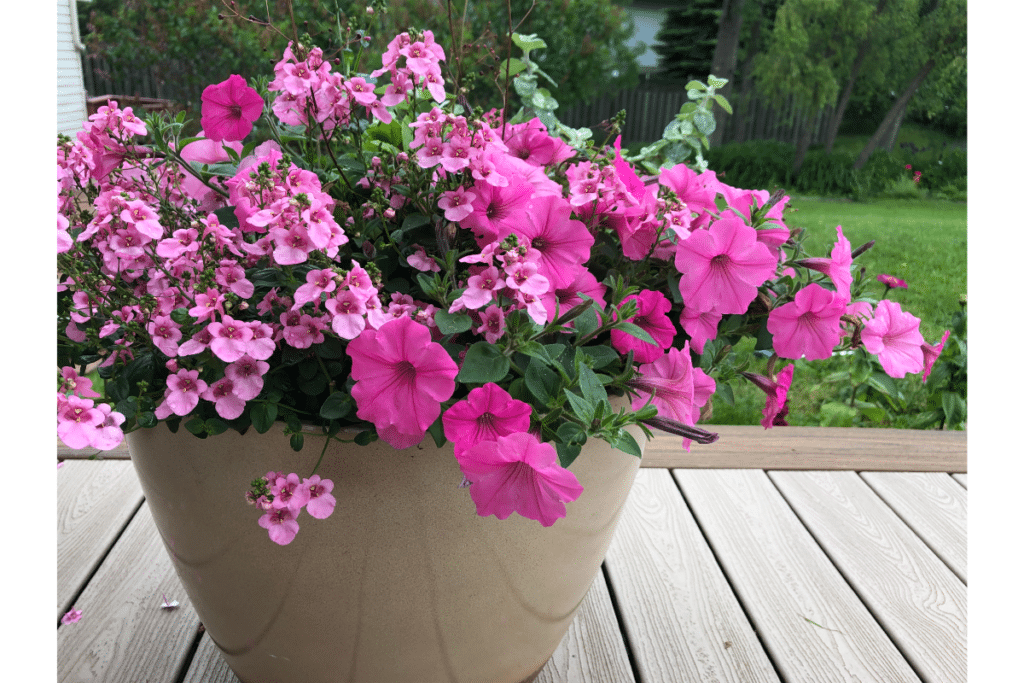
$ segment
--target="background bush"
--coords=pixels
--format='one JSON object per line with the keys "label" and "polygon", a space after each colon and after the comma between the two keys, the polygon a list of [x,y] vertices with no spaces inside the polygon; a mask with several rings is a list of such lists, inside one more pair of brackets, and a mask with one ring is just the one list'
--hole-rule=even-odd
{"label": "background bush", "polygon": [[[882,150],[873,153],[863,168],[856,171],[853,167],[855,153],[839,149],[830,155],[820,148],[810,150],[799,173],[794,177],[791,171],[795,152],[794,145],[775,141],[757,140],[740,143],[732,143],[711,149],[705,156],[722,181],[734,187],[772,189],[783,186],[788,192],[829,197],[850,197],[859,200],[881,197],[913,199],[930,194],[936,198],[966,201],[967,181],[967,154],[965,150],[946,147],[919,148],[908,142],[890,152]],[[914,184],[912,180],[915,171],[921,171],[920,183]]]}

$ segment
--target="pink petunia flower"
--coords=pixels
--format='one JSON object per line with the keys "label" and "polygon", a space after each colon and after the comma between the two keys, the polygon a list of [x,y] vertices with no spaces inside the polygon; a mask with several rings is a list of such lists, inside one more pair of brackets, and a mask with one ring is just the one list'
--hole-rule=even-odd
{"label": "pink petunia flower", "polygon": [[634,351],[634,362],[649,363],[662,356],[665,350],[670,347],[675,336],[675,329],[666,314],[671,308],[671,303],[661,292],[652,290],[642,290],[639,294],[626,297],[622,302],[637,301],[637,314],[628,320],[648,332],[655,341],[654,345],[620,330],[611,330],[611,338],[612,346],[623,355],[627,354],[630,350]]}
{"label": "pink petunia flower", "polygon": [[702,353],[706,341],[716,339],[718,328],[722,315],[712,311],[701,311],[693,307],[685,307],[680,317],[680,325],[689,337],[691,346],[695,352]]}
{"label": "pink petunia flower", "polygon": [[797,292],[794,301],[774,309],[768,314],[767,329],[773,336],[773,348],[780,357],[794,359],[805,357],[809,360],[818,360],[830,357],[841,338],[840,318],[846,312],[846,304],[837,293],[828,291],[815,282]]}
{"label": "pink petunia flower", "polygon": [[233,73],[228,79],[220,83],[207,86],[202,93],[201,125],[207,137],[214,141],[241,141],[252,131],[253,124],[262,114],[264,104],[263,99],[255,89],[248,87],[244,78]]}
{"label": "pink petunia flower", "polygon": [[788,391],[791,386],[794,368],[791,363],[778,373],[775,380],[758,374],[744,372],[740,373],[766,393],[766,402],[763,412],[762,426],[766,429],[776,426],[784,426],[788,424],[784,419],[789,410],[786,404]]}
{"label": "pink petunia flower", "polygon": [[488,383],[481,387],[472,389],[465,399],[454,404],[442,415],[442,423],[446,438],[453,442],[456,457],[469,448],[483,441],[496,441],[499,437],[529,431],[531,408],[529,404],[514,399],[503,389],[493,383]]}
{"label": "pink petunia flower", "polygon": [[374,424],[382,438],[396,448],[405,448],[418,443],[441,412],[441,403],[451,397],[454,392],[458,367],[442,346],[431,341],[430,329],[406,316],[384,323],[378,330],[366,329],[348,344],[346,351],[352,360],[351,376],[356,382],[351,393],[358,407],[357,416]]}
{"label": "pink petunia flower", "polygon": [[851,287],[853,280],[851,271],[852,261],[852,253],[850,243],[843,235],[841,226],[837,226],[837,240],[831,253],[831,259],[817,258],[810,258],[799,261],[799,265],[827,274],[835,286],[838,294],[847,304],[851,299]]}
{"label": "pink petunia flower", "polygon": [[653,363],[640,365],[638,376],[627,383],[639,394],[632,399],[632,409],[637,410],[645,406],[649,398],[658,409],[658,416],[679,422],[685,425],[693,426],[699,418],[701,408],[714,392],[715,382],[699,368],[694,368],[690,357],[689,342],[685,342],[682,349],[671,348]]}
{"label": "pink petunia flower", "polygon": [[738,216],[726,216],[716,222],[707,230],[696,230],[678,244],[674,263],[681,274],[679,289],[685,304],[706,311],[714,310],[720,314],[745,313],[749,305],[757,295],[757,288],[775,274],[778,260],[764,244],[757,241],[757,230],[746,225]]}
{"label": "pink petunia flower", "polygon": [[898,303],[887,300],[881,300],[876,307],[873,318],[865,323],[861,333],[861,339],[864,347],[868,352],[877,355],[884,371],[893,378],[902,378],[908,373],[918,373],[924,369],[923,338],[919,330],[920,320],[911,314],[903,311]]}
{"label": "pink petunia flower", "polygon": [[515,228],[515,233],[530,240],[530,252],[539,252],[540,273],[551,282],[552,289],[562,288],[571,284],[590,257],[591,248],[595,240],[582,222],[571,218],[571,205],[560,196],[545,195],[533,198],[525,214],[525,218]]}
{"label": "pink petunia flower", "polygon": [[470,494],[480,516],[494,515],[503,521],[514,511],[526,518],[537,520],[545,527],[566,516],[565,502],[575,501],[583,490],[574,474],[558,464],[556,451],[550,444],[540,442],[530,433],[518,433],[500,437],[493,441],[483,441],[464,451],[458,458],[460,467],[466,479],[471,482]]}
{"label": "pink petunia flower", "polygon": [[922,349],[924,360],[924,369],[922,377],[922,383],[926,382],[935,362],[939,358],[950,335],[950,330],[946,330],[941,339],[936,345],[930,345],[926,343],[922,345]]}

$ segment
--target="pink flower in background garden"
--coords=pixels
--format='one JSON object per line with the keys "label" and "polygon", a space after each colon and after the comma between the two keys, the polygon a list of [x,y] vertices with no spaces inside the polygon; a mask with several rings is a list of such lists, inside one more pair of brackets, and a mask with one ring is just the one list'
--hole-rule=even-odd
{"label": "pink flower in background garden", "polygon": [[922,349],[924,361],[924,368],[922,378],[922,383],[926,382],[935,362],[941,354],[945,345],[950,335],[950,330],[946,330],[941,339],[936,345],[930,345],[926,343],[922,345]]}
{"label": "pink flower in background garden", "polygon": [[879,274],[876,279],[885,285],[887,289],[892,288],[900,288],[909,289],[906,281],[887,274]]}
{"label": "pink flower in background garden", "polygon": [[280,545],[287,545],[294,539],[299,529],[297,518],[298,512],[287,507],[273,508],[266,510],[265,514],[259,518],[258,525],[268,530],[269,538],[274,542]]}
{"label": "pink flower in background garden", "polygon": [[304,507],[310,515],[317,519],[325,519],[333,513],[336,505],[336,499],[331,495],[334,485],[332,480],[326,479],[321,479],[319,475],[314,475],[303,480],[302,486],[308,492],[308,501]]}
{"label": "pink flower in background garden", "polygon": [[815,282],[797,292],[794,301],[774,309],[768,314],[767,329],[773,336],[773,348],[780,357],[795,359],[806,357],[809,361],[829,358],[841,338],[840,319],[846,310],[846,303],[836,293],[828,291]]}
{"label": "pink flower in background garden", "polygon": [[757,287],[774,275],[778,261],[767,246],[757,241],[756,230],[744,223],[738,216],[726,216],[713,223],[709,230],[696,230],[678,244],[674,264],[681,274],[679,289],[685,304],[703,311],[715,311],[721,314],[744,313],[757,294]]}
{"label": "pink flower in background garden", "polygon": [[518,433],[500,437],[493,441],[483,441],[464,451],[458,458],[459,465],[466,479],[471,482],[470,493],[480,516],[494,515],[503,521],[514,511],[526,518],[537,520],[545,527],[566,516],[565,502],[575,501],[584,490],[574,474],[558,464],[556,452],[552,444],[540,442],[530,433]]}
{"label": "pink flower in background garden", "polygon": [[73,608],[70,610],[61,617],[61,624],[66,625],[76,623],[80,620],[82,615],[82,611]]}
{"label": "pink flower in background garden", "polygon": [[488,383],[481,387],[472,389],[465,399],[454,404],[442,415],[442,423],[446,438],[453,442],[456,458],[464,450],[482,441],[495,441],[500,437],[520,432],[528,432],[530,427],[531,405],[514,399],[503,389],[493,383]]}
{"label": "pink flower in background garden", "polygon": [[433,342],[428,328],[407,317],[401,317],[386,323],[377,330],[367,329],[349,343],[346,350],[352,361],[351,377],[357,382],[350,392],[358,406],[357,417],[374,423],[378,430],[393,429],[383,438],[396,448],[405,448],[419,442],[441,412],[441,403],[451,397],[454,392],[458,367],[441,345]]}
{"label": "pink flower in background garden", "polygon": [[766,429],[776,426],[786,426],[785,417],[788,412],[786,404],[788,391],[791,385],[795,365],[790,364],[778,373],[775,380],[759,374],[744,372],[740,373],[766,393],[766,402],[763,412],[762,426]]}
{"label": "pink flower in background garden", "polygon": [[655,341],[654,345],[620,330],[611,330],[611,345],[622,354],[627,354],[630,350],[634,351],[634,361],[640,363],[650,363],[663,355],[665,349],[670,347],[675,336],[675,328],[666,314],[671,308],[671,302],[660,291],[642,290],[639,294],[626,297],[622,302],[635,301],[637,305],[637,313],[629,321],[648,332]]}
{"label": "pink flower in background garden", "polygon": [[861,333],[861,340],[865,349],[871,353],[877,355],[884,371],[893,378],[902,378],[908,373],[918,373],[924,369],[924,358],[922,347],[924,340],[919,330],[920,320],[911,314],[903,311],[898,303],[887,300],[881,300],[876,307],[873,318],[865,323]]}
{"label": "pink flower in background garden", "polygon": [[225,81],[207,86],[202,93],[201,126],[209,139],[215,141],[241,141],[252,131],[253,124],[262,114],[264,104],[263,99],[255,89],[248,87],[243,77],[233,74]]}

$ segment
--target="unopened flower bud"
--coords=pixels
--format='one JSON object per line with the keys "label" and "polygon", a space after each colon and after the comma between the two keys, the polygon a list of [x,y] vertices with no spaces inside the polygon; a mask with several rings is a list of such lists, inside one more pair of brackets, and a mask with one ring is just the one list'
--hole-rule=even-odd
{"label": "unopened flower bud", "polygon": [[384,214],[385,218],[389,219],[389,220],[394,218],[396,214],[395,213],[394,209],[389,207],[384,212]]}
{"label": "unopened flower bud", "polygon": [[874,246],[876,240],[872,240],[864,244],[859,247],[851,253],[851,260],[856,258]]}
{"label": "unopened flower bud", "polygon": [[375,257],[376,251],[374,246],[372,242],[368,240],[365,240],[362,246],[362,250],[364,254],[367,258],[372,259]]}
{"label": "unopened flower bud", "polygon": [[366,9],[366,14],[372,16],[375,14],[375,10],[372,6],[368,6]]}

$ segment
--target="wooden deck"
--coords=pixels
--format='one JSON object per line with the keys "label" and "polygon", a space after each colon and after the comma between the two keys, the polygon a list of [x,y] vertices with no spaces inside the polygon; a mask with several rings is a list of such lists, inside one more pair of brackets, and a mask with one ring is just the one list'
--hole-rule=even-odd
{"label": "wooden deck", "polygon": [[[967,681],[966,634],[966,434],[954,432],[722,427],[722,441],[683,453],[676,437],[660,436],[651,444],[608,556],[569,633],[538,679],[538,683],[831,682],[904,682],[955,683]],[[162,546],[126,452],[106,454],[104,460],[88,460],[89,453],[58,449],[58,546],[57,619],[72,607],[83,611],[80,622],[58,627],[58,679],[65,683],[237,683],[200,624]],[[176,609],[161,608],[164,598],[180,603]]]}

